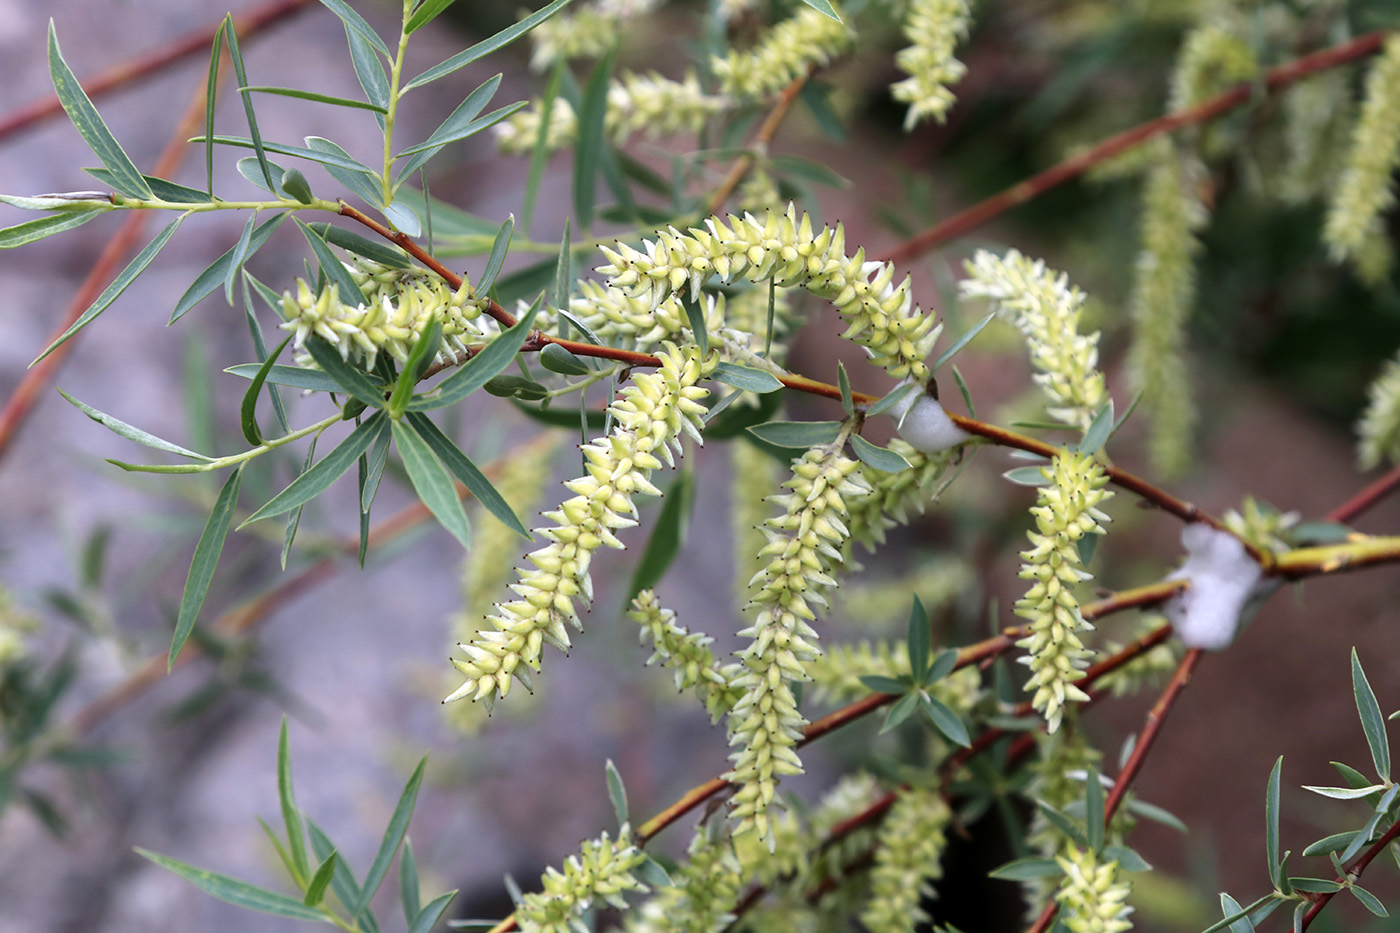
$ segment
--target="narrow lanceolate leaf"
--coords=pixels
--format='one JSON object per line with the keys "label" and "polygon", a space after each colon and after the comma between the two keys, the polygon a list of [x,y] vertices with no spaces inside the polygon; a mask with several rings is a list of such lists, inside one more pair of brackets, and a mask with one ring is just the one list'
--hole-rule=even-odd
{"label": "narrow lanceolate leaf", "polygon": [[941,354],[932,366],[932,370],[936,372],[939,368],[950,360],[974,338],[979,334],[996,315],[992,313],[984,317],[975,325],[963,334],[946,350]]}
{"label": "narrow lanceolate leaf", "polygon": [[989,877],[1010,881],[1027,881],[1063,875],[1063,869],[1054,859],[1042,858],[1023,858],[1003,865],[989,872]]}
{"label": "narrow lanceolate leaf", "polygon": [[392,60],[393,56],[383,40],[363,18],[360,14],[353,9],[345,0],[320,0],[321,3],[341,19],[346,28],[352,30],[371,45],[373,49],[386,59]]}
{"label": "narrow lanceolate leaf", "polygon": [[1390,754],[1384,719],[1375,696],[1364,673],[1354,647],[1351,654],[1352,680],[1355,700],[1379,780],[1387,783],[1390,778]]}
{"label": "narrow lanceolate leaf", "polygon": [[214,35],[205,91],[205,106],[204,110],[205,140],[206,194],[213,200],[213,145],[211,141],[214,134],[214,120],[218,90],[218,77],[221,58],[221,52],[226,25],[226,21],[221,23]]}
{"label": "narrow lanceolate leaf", "polygon": [[418,382],[427,366],[435,356],[441,341],[442,327],[441,320],[435,316],[415,342],[403,366],[388,403],[389,415],[396,419],[401,416],[417,382]]}
{"label": "narrow lanceolate leaf", "polygon": [[[572,316],[567,314],[570,299],[572,279],[571,246],[571,218],[566,218],[555,273],[555,286],[553,292],[553,305],[564,314],[564,320],[569,320]],[[595,343],[597,339],[585,330],[585,331]],[[527,228],[530,214],[526,213]]]}
{"label": "narrow lanceolate leaf", "polygon": [[[415,77],[404,86],[405,91],[429,83],[454,72],[476,60],[502,48],[567,6],[573,0],[556,0],[552,3],[493,36],[476,44]],[[322,0],[323,3],[329,4],[329,0]],[[386,58],[391,57],[385,52]]]}
{"label": "narrow lanceolate leaf", "polygon": [[803,0],[808,6],[837,22],[842,22],[840,15],[832,5],[829,0]]}
{"label": "narrow lanceolate leaf", "polygon": [[260,519],[282,514],[308,501],[327,489],[333,482],[350,469],[360,456],[386,427],[387,419],[378,411],[361,424],[330,453],[305,472],[242,523],[240,528]]}
{"label": "narrow lanceolate leaf", "polygon": [[22,223],[0,230],[0,249],[13,248],[25,245],[55,234],[83,225],[100,214],[105,213],[106,209],[92,209],[79,211],[66,211]]}
{"label": "narrow lanceolate leaf", "polygon": [[839,435],[841,425],[838,421],[787,422],[775,421],[749,427],[747,430],[762,441],[781,447],[799,449],[809,448],[832,442]]}
{"label": "narrow lanceolate leaf", "polygon": [[682,296],[680,300],[685,311],[692,335],[702,356],[708,355],[708,333],[707,326],[703,311],[698,303],[690,300],[687,296]]}
{"label": "narrow lanceolate leaf", "polygon": [[62,397],[92,419],[117,434],[142,445],[204,462],[210,462],[212,458],[164,440],[91,407],[69,395],[61,389],[57,390]]}
{"label": "narrow lanceolate leaf", "polygon": [[421,28],[444,11],[455,0],[424,0],[404,24],[403,30],[406,35],[411,34]]}
{"label": "narrow lanceolate leaf", "polygon": [[971,743],[970,737],[961,719],[953,710],[937,699],[921,691],[915,691],[919,698],[921,710],[932,725],[950,741],[962,747],[969,747]]}
{"label": "narrow lanceolate leaf", "polygon": [[1114,424],[1114,408],[1111,398],[1094,417],[1086,430],[1078,447],[1079,451],[1091,454],[1097,453],[1105,444],[1112,432]]}
{"label": "narrow lanceolate leaf", "polygon": [[849,418],[854,415],[854,408],[853,397],[848,375],[843,363],[838,362],[838,384],[840,395],[840,399],[845,416]]}
{"label": "narrow lanceolate leaf", "polygon": [[300,99],[335,106],[368,110],[384,113],[388,112],[384,106],[368,102],[322,94],[299,89],[270,86],[247,86],[239,89],[241,93],[264,93]]}
{"label": "narrow lanceolate leaf", "polygon": [[527,106],[527,102],[519,101],[506,106],[495,109],[463,126],[449,137],[429,148],[417,146],[398,155],[408,155],[407,161],[399,167],[395,176],[395,188],[401,185],[430,160],[447,144],[473,136],[498,123]]}
{"label": "narrow lanceolate leaf", "polygon": [[406,418],[436,456],[448,469],[487,510],[509,528],[528,539],[530,535],[509,504],[475,465],[427,416],[420,413],[409,413]]}
{"label": "narrow lanceolate leaf", "polygon": [[39,362],[88,324],[111,305],[146,268],[178,229],[184,218],[183,213],[164,228],[132,261],[67,330],[43,351],[30,365]]}
{"label": "narrow lanceolate leaf", "polygon": [[1308,785],[1303,785],[1303,789],[1311,791],[1325,797],[1333,799],[1348,800],[1361,799],[1386,788],[1384,784],[1375,784],[1359,788],[1343,788]]}
{"label": "narrow lanceolate leaf", "polygon": [[411,399],[407,408],[412,411],[423,411],[444,407],[460,401],[479,389],[489,380],[504,370],[514,358],[529,333],[541,305],[537,301],[516,324],[500,335],[455,372],[441,382],[433,393]]}
{"label": "narrow lanceolate leaf", "polygon": [[1365,889],[1354,884],[1349,886],[1350,892],[1375,916],[1384,918],[1389,916],[1387,908],[1375,895]]}
{"label": "narrow lanceolate leaf", "polygon": [[922,682],[928,670],[931,647],[931,629],[927,613],[920,599],[916,595],[913,600],[907,626],[906,641],[912,676],[915,682]]}
{"label": "narrow lanceolate leaf", "polygon": [[483,272],[475,287],[476,294],[484,295],[489,292],[499,273],[509,248],[513,233],[515,222],[513,213],[501,225],[494,240],[493,245]]}
{"label": "narrow lanceolate leaf", "polygon": [[918,385],[911,383],[898,386],[887,395],[866,409],[867,417],[885,413],[907,397],[909,393],[922,390]]}
{"label": "narrow lanceolate leaf", "polygon": [[606,781],[609,798],[613,805],[616,817],[620,826],[630,823],[629,809],[625,787],[620,773],[611,759],[608,759],[605,767]]}
{"label": "narrow lanceolate leaf", "polygon": [[420,896],[420,882],[415,853],[410,838],[405,838],[400,856],[399,871],[399,891],[406,923],[411,925],[421,911]]}
{"label": "narrow lanceolate leaf", "polygon": [[782,384],[772,373],[721,361],[716,367],[713,378],[725,384],[747,391],[766,393],[776,391],[782,388]]}
{"label": "narrow lanceolate leaf", "polygon": [[[591,225],[594,213],[596,176],[603,152],[606,146],[605,123],[610,76],[617,49],[615,45],[596,66],[585,87],[577,116],[577,140],[574,153],[573,190],[575,214],[582,229],[587,230]],[[696,333],[697,343],[702,338]]]}
{"label": "narrow lanceolate leaf", "polygon": [[231,525],[241,485],[243,464],[239,464],[225,483],[217,498],[210,516],[198,541],[187,577],[168,660],[168,670],[172,668],[180,650],[192,631],[206,596]]}
{"label": "narrow lanceolate leaf", "polygon": [[320,864],[307,885],[303,903],[310,907],[315,907],[321,903],[335,870],[338,857],[337,853],[333,851]]}
{"label": "narrow lanceolate leaf", "polygon": [[331,923],[331,917],[321,911],[307,906],[298,899],[267,890],[228,876],[196,867],[137,847],[135,852],[190,882],[206,893],[218,899],[242,908],[286,918],[316,922]]}
{"label": "narrow lanceolate leaf", "polygon": [[[438,922],[458,892],[454,889],[438,896],[423,907],[408,929],[407,933],[430,933],[436,926]],[[457,921],[453,921],[454,928]]]}
{"label": "narrow lanceolate leaf", "polygon": [[383,392],[370,377],[341,358],[339,351],[318,335],[306,341],[303,345],[323,371],[334,379],[338,386],[337,391],[344,391],[369,407],[382,408],[385,404]]}
{"label": "narrow lanceolate leaf", "polygon": [[292,778],[287,718],[283,716],[279,734],[277,770],[279,803],[287,837],[289,854],[299,877],[304,880],[308,879],[310,868],[305,836],[305,831],[300,811],[296,806]]}
{"label": "narrow lanceolate leaf", "polygon": [[421,783],[426,762],[425,758],[420,760],[404,789],[393,813],[374,859],[367,873],[357,901],[350,908],[350,916],[357,917],[365,911],[388,871],[393,858],[404,836],[416,802],[416,797]]}
{"label": "narrow lanceolate leaf", "polygon": [[314,252],[328,282],[337,285],[339,298],[343,303],[364,305],[366,300],[358,285],[345,267],[331,251],[325,239],[315,233],[309,226],[298,219],[293,218]]}
{"label": "narrow lanceolate leaf", "polygon": [[690,468],[683,468],[666,492],[662,508],[651,536],[635,570],[628,592],[632,596],[644,589],[653,588],[662,578],[680,552],[686,538],[694,501],[694,483]]}
{"label": "narrow lanceolate leaf", "polygon": [[395,444],[415,492],[435,517],[466,549],[470,549],[470,526],[451,476],[424,440],[410,423],[401,420],[392,422]]}
{"label": "narrow lanceolate leaf", "polygon": [[[345,31],[353,65],[360,84],[368,100],[387,111],[390,95],[390,86],[383,66],[369,41],[346,22]],[[384,128],[384,117],[376,114],[376,121]]]}
{"label": "narrow lanceolate leaf", "polygon": [[[255,111],[250,94],[241,92],[251,142],[264,179],[270,188],[275,187],[275,180],[272,176],[258,127]],[[238,85],[242,88],[248,85],[248,79],[231,12],[224,21],[224,34],[230,59]]]}
{"label": "narrow lanceolate leaf", "polygon": [[369,239],[353,232],[324,222],[308,223],[311,229],[329,243],[373,261],[399,269],[409,269],[412,263],[403,251],[394,246]]}
{"label": "narrow lanceolate leaf", "polygon": [[1086,772],[1085,824],[1090,847],[1097,850],[1103,846],[1105,827],[1105,798],[1103,785],[1096,769],[1090,768]]}
{"label": "narrow lanceolate leaf", "polygon": [[233,302],[233,289],[235,280],[238,276],[248,255],[257,214],[256,210],[248,218],[238,240],[232,250],[230,260],[227,265],[223,284],[226,302],[231,306]]}
{"label": "narrow lanceolate leaf", "polygon": [[502,78],[500,73],[480,85],[460,103],[456,109],[422,142],[406,148],[396,155],[395,159],[406,157],[423,151],[440,148],[450,142],[463,138],[462,131],[470,125],[490,101],[499,88]]}
{"label": "narrow lanceolate leaf", "polygon": [[1282,876],[1279,854],[1279,800],[1282,756],[1280,756],[1273,767],[1268,781],[1266,793],[1266,854],[1270,879],[1275,888],[1279,888]]}
{"label": "narrow lanceolate leaf", "polygon": [[[266,383],[311,391],[334,392],[341,392],[345,390],[327,373],[320,370],[277,364],[271,367],[265,379]],[[255,377],[262,367],[259,363],[247,363],[228,367],[225,372],[244,378],[251,379]]]}
{"label": "narrow lanceolate leaf", "polygon": [[853,449],[859,459],[874,469],[889,473],[897,473],[908,469],[912,466],[903,456],[892,450],[871,443],[857,435],[852,435],[851,440]]}
{"label": "narrow lanceolate leaf", "polygon": [[85,143],[112,174],[115,189],[130,198],[152,199],[152,192],[142,176],[110,131],[64,59],[59,46],[54,25],[51,20],[48,35],[48,60],[51,79],[60,103]]}

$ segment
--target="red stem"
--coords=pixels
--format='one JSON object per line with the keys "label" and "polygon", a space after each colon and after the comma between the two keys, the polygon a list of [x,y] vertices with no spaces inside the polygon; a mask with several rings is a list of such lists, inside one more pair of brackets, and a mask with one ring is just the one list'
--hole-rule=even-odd
{"label": "red stem", "polygon": [[[1002,213],[1082,174],[1091,168],[1155,137],[1185,126],[1209,121],[1253,99],[1259,85],[1246,83],[1191,107],[1169,113],[1111,137],[1086,152],[1063,161],[1049,169],[1014,185],[900,244],[882,258],[887,261],[900,262],[912,259],[979,226]],[[1262,83],[1268,92],[1278,91],[1305,77],[1378,52],[1390,34],[1386,31],[1375,31],[1300,58],[1270,70]]]}
{"label": "red stem", "polygon": [[[214,35],[222,23],[191,32],[159,49],[127,60],[82,82],[82,86],[91,99],[118,88],[151,76],[176,61],[199,52],[209,55]],[[312,0],[273,0],[263,6],[233,18],[239,39],[245,40],[254,34],[307,6]],[[31,103],[0,118],[0,139],[63,112],[57,96],[50,96]]]}
{"label": "red stem", "polygon": [[[1347,878],[1356,879],[1362,874],[1371,861],[1387,848],[1400,834],[1400,822],[1396,822],[1385,834],[1356,859],[1348,869],[1346,876],[1335,878],[1338,883],[1345,883]],[[1302,918],[1301,929],[1294,933],[1300,933],[1308,928],[1313,919],[1324,909],[1327,904],[1338,892],[1327,892],[1319,895]]]}

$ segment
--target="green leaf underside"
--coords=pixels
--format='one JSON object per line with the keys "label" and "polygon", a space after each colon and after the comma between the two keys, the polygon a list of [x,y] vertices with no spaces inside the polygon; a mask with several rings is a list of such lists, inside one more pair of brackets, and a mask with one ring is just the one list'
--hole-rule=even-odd
{"label": "green leaf underside", "polygon": [[565,348],[557,344],[552,343],[545,346],[539,354],[539,362],[546,369],[559,374],[569,376],[587,375],[591,370],[580,358]]}
{"label": "green leaf underside", "polygon": [[150,187],[110,131],[64,59],[57,39],[55,25],[50,21],[48,36],[48,62],[52,83],[60,103],[85,143],[111,173],[113,185],[121,193],[133,198],[148,199],[153,197]]}
{"label": "green leaf underside", "polygon": [[171,670],[182,647],[192,631],[209,589],[226,539],[232,523],[240,489],[244,464],[239,464],[222,487],[195,549],[178,612],[177,622],[168,658],[167,671]]}
{"label": "green leaf underside", "polygon": [[837,22],[842,22],[840,15],[832,5],[829,0],[802,0],[806,5]]}
{"label": "green leaf underside", "polygon": [[1367,679],[1354,647],[1351,653],[1351,667],[1354,697],[1378,777],[1383,782],[1388,782],[1390,777],[1390,754],[1384,719],[1373,691]]}
{"label": "green leaf underside", "polygon": [[853,449],[859,459],[874,469],[889,473],[897,473],[911,468],[911,464],[901,455],[887,448],[881,447],[871,443],[858,435],[852,435],[851,440]]}
{"label": "green leaf underside", "polygon": [[147,245],[67,330],[44,350],[30,365],[41,361],[109,307],[146,268],[174,234],[184,219],[183,213],[170,223],[150,241]]}
{"label": "green leaf underside", "polygon": [[382,431],[387,430],[387,419],[378,411],[361,424],[334,449],[255,512],[238,527],[242,528],[255,521],[284,513],[308,501],[323,492],[352,466]]}
{"label": "green leaf underside", "polygon": [[496,235],[485,267],[481,276],[474,289],[476,294],[483,295],[489,292],[497,277],[504,262],[513,234],[515,222],[512,214],[501,225]]}
{"label": "green leaf underside", "polygon": [[394,441],[415,492],[439,522],[468,550],[471,545],[470,525],[451,476],[410,421],[392,421]]}
{"label": "green leaf underside", "polygon": [[608,759],[605,766],[605,773],[608,795],[613,806],[619,826],[629,823],[629,810],[625,787],[621,776],[613,761]]}
{"label": "green leaf underside", "polygon": [[195,885],[199,889],[219,900],[250,910],[291,919],[330,923],[330,918],[320,911],[306,906],[298,899],[266,890],[228,876],[193,866],[137,847],[137,853]]}
{"label": "green leaf underside", "polygon": [[287,837],[289,854],[298,874],[304,879],[308,876],[310,865],[307,853],[304,827],[294,798],[287,719],[284,715],[281,723],[278,746],[277,773],[279,804]]}
{"label": "green leaf underside", "polygon": [[351,29],[372,46],[374,50],[387,59],[392,60],[393,56],[383,40],[363,18],[360,14],[353,9],[345,0],[319,0],[323,5],[341,19],[346,28]]}
{"label": "green leaf underside", "polygon": [[[280,364],[275,364],[270,368],[266,379],[267,383],[312,391],[335,392],[344,391],[334,378],[324,371]],[[227,373],[248,379],[254,378],[260,369],[260,364],[248,363],[236,365],[223,370]],[[374,382],[373,377],[367,377],[379,389],[383,389],[382,384]]]}
{"label": "green leaf underside", "polygon": [[117,434],[142,445],[192,459],[209,462],[211,458],[162,439],[93,408],[71,396],[59,387],[58,391],[62,397],[92,419]]}
{"label": "green leaf underside", "polygon": [[1271,883],[1278,889],[1281,879],[1281,867],[1279,863],[1279,802],[1282,756],[1280,756],[1271,771],[1266,788],[1266,855]]}
{"label": "green leaf underside", "polygon": [[764,442],[777,446],[796,449],[809,448],[832,442],[839,435],[841,423],[836,421],[791,422],[775,421],[750,427],[746,430]]}
{"label": "green leaf underside", "polygon": [[[353,172],[366,173],[373,177],[378,177],[369,167],[348,156],[342,148],[339,152],[318,151],[317,149],[273,142],[263,141],[262,146],[266,152],[290,156]],[[248,137],[225,135],[216,135],[210,141],[202,137],[195,137],[188,141],[194,143],[209,142],[213,144],[241,148],[254,149],[253,140]]]}
{"label": "green leaf underside", "polygon": [[1064,871],[1054,859],[1042,858],[1023,858],[1003,865],[989,872],[989,877],[1010,881],[1025,881],[1060,876]]}
{"label": "green leaf underside", "polygon": [[407,933],[430,933],[435,927],[458,892],[454,890],[437,896],[423,907],[413,922],[409,927]]}

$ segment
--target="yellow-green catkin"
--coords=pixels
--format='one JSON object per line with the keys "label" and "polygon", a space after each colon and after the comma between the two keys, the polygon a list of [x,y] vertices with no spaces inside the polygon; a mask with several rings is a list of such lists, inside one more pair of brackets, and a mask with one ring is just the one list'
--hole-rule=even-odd
{"label": "yellow-green catkin", "polygon": [[762,527],[769,516],[767,497],[778,484],[779,465],[765,452],[750,443],[728,444],[731,462],[731,522],[733,533],[735,570],[734,581],[739,607],[747,606],[758,591],[756,576],[766,563],[760,555],[767,542]]}
{"label": "yellow-green catkin", "polygon": [[1344,70],[1335,70],[1314,76],[1292,87],[1279,100],[1283,140],[1284,160],[1278,181],[1278,194],[1283,200],[1296,204],[1312,201],[1335,188],[1346,159],[1355,110],[1349,76]]}
{"label": "yellow-green catkin", "polygon": [[[604,120],[604,132],[615,142],[620,143],[635,133],[654,138],[697,132],[713,117],[734,105],[727,97],[705,93],[694,73],[688,73],[680,80],[668,79],[656,73],[623,72],[614,79],[609,89]],[[538,137],[542,115],[542,101],[536,101],[497,124],[494,130],[497,146],[504,154],[532,153]],[[553,152],[572,146],[579,136],[577,115],[568,101],[558,98],[552,102],[545,145],[547,151]]]}
{"label": "yellow-green catkin", "polygon": [[[442,324],[442,338],[435,362],[454,362],[471,346],[492,338],[500,332],[489,318],[483,318],[483,301],[472,298],[469,282],[454,293],[439,279],[421,270],[406,273],[359,260],[346,266],[366,297],[365,304],[348,305],[341,300],[338,285],[332,284],[316,294],[306,282],[298,278],[295,293],[285,292],[282,300],[283,328],[294,332],[294,345],[299,351],[311,335],[320,336],[337,349],[343,358],[371,370],[379,353],[385,352],[401,363],[406,361],[413,346],[435,319]],[[309,353],[297,356],[299,365],[311,365]]]}
{"label": "yellow-green catkin", "polygon": [[[1085,798],[1085,785],[1081,776],[1091,769],[1098,770],[1103,755],[1087,741],[1072,718],[1065,727],[1050,735],[1041,732],[1037,737],[1039,755],[1033,767],[1034,777],[1025,792],[1029,798],[1043,801],[1060,811]],[[1074,843],[1037,808],[1031,818],[1026,841],[1032,852],[1042,858],[1054,858],[1068,850]],[[1028,905],[1042,905],[1055,891],[1058,882],[1052,876],[1023,880],[1024,899]],[[1119,817],[1115,814],[1114,825],[1118,825]],[[1031,910],[1038,912],[1039,906],[1033,906]]]}
{"label": "yellow-green catkin", "polygon": [[[473,511],[483,520],[474,523],[473,547],[464,558],[462,572],[463,606],[452,617],[453,644],[471,642],[497,593],[508,584],[512,571],[510,562],[501,558],[519,546],[518,534],[502,523],[486,515],[486,509],[478,505]],[[505,455],[511,465],[495,479],[494,486],[517,515],[534,513],[551,473],[552,454],[560,444],[560,434],[549,432]],[[479,707],[473,704],[449,704],[444,708],[448,723],[459,729],[469,731],[479,728],[483,721]]]}
{"label": "yellow-green catkin", "polygon": [[1195,258],[1200,246],[1197,236],[1209,217],[1195,190],[1204,167],[1195,156],[1177,154],[1166,142],[1161,156],[1144,181],[1140,250],[1130,305],[1134,331],[1127,364],[1135,390],[1142,393],[1141,408],[1150,421],[1149,456],[1157,469],[1169,476],[1180,472],[1191,462],[1190,438],[1197,418],[1186,360],[1186,326],[1195,297]]}
{"label": "yellow-green catkin", "polygon": [[698,827],[687,850],[685,860],[670,874],[672,885],[659,889],[655,896],[627,914],[624,929],[630,933],[721,933],[735,920],[734,909],[740,898],[745,879],[735,850],[719,831],[723,824],[717,820],[710,820]]}
{"label": "yellow-green catkin", "polygon": [[966,66],[955,57],[956,45],[967,37],[971,22],[970,4],[965,0],[910,0],[900,30],[910,45],[896,55],[896,66],[910,77],[890,87],[893,99],[909,104],[905,122],[906,131],[929,117],[942,123],[956,100],[949,88],[960,81],[966,72]]}
{"label": "yellow-green catkin", "polygon": [[1110,519],[1097,507],[1113,494],[1105,488],[1107,476],[1090,454],[1062,449],[1041,473],[1050,482],[1038,489],[1038,504],[1031,509],[1037,528],[1027,534],[1033,548],[1020,554],[1024,562],[1019,577],[1035,581],[1024,597],[1016,605],[1016,614],[1029,621],[1030,635],[1016,643],[1028,652],[1021,660],[1032,672],[1025,689],[1033,692],[1032,705],[1045,716],[1049,733],[1058,730],[1067,703],[1086,701],[1088,697],[1075,683],[1090,653],[1078,635],[1093,628],[1082,616],[1073,589],[1092,576],[1082,569],[1078,542],[1087,534],[1103,534],[1102,523]]}
{"label": "yellow-green catkin", "polygon": [[710,646],[715,639],[702,633],[693,633],[677,624],[675,612],[661,606],[654,592],[648,589],[634,597],[627,615],[640,626],[640,641],[645,645],[649,640],[655,649],[647,661],[648,665],[656,661],[674,670],[675,685],[678,691],[694,690],[714,722],[730,711],[740,696],[740,691],[734,684],[742,670],[738,664],[719,665]]}
{"label": "yellow-green catkin", "polygon": [[641,251],[619,241],[617,248],[599,247],[609,262],[596,270],[610,279],[610,284],[633,297],[647,297],[655,307],[688,288],[692,300],[698,300],[703,286],[713,276],[726,283],[742,277],[754,283],[771,281],[780,286],[799,286],[832,303],[850,325],[842,336],[865,347],[874,362],[896,378],[926,379],[929,371],[925,361],[940,331],[932,314],[924,314],[914,305],[908,278],[895,285],[895,268],[889,263],[866,261],[863,248],[847,256],[843,226],[814,229],[810,216],[789,205],[787,212],[729,218],[727,224],[715,216],[685,234],[672,227],[643,242]]}
{"label": "yellow-green catkin", "polygon": [[932,883],[942,875],[941,858],[946,842],[945,831],[953,815],[938,788],[912,787],[901,791],[879,830],[870,881],[870,899],[861,914],[861,921],[868,929],[891,933],[912,933],[930,918],[920,905],[922,898],[933,891]]}
{"label": "yellow-green catkin", "polygon": [[854,34],[847,24],[839,22],[803,4],[788,18],[772,27],[754,48],[744,51],[731,51],[726,58],[713,58],[712,66],[724,94],[746,100],[768,97],[781,91],[795,79],[816,67],[824,66],[847,51],[853,43]]}
{"label": "yellow-green catkin", "polygon": [[[1365,259],[1367,241],[1380,231],[1380,216],[1394,204],[1392,176],[1400,162],[1400,35],[1392,35],[1386,42],[1381,54],[1372,64],[1366,80],[1365,99],[1353,133],[1351,148],[1343,174],[1332,201],[1324,227],[1323,238],[1335,261]],[[1361,270],[1369,281],[1384,269],[1372,266]]]}
{"label": "yellow-green catkin", "polygon": [[1056,859],[1064,873],[1065,880],[1056,896],[1061,905],[1059,920],[1071,933],[1122,933],[1133,928],[1128,918],[1133,909],[1126,904],[1131,887],[1120,878],[1117,861],[1104,861],[1096,851],[1073,847]]}
{"label": "yellow-green catkin", "polygon": [[674,464],[673,450],[680,451],[682,433],[699,442],[705,408],[700,402],[709,392],[697,385],[712,373],[718,357],[702,360],[695,348],[680,348],[668,343],[659,355],[662,364],[653,372],[639,372],[609,409],[615,424],[612,433],[582,446],[588,474],[564,484],[575,495],[544,516],[554,525],[535,529],[552,543],[527,555],[531,568],[518,568],[519,581],[510,587],[520,598],[496,605],[496,612],[469,642],[459,646],[468,657],[451,661],[467,680],[443,702],[466,698],[491,703],[508,692],[513,678],[519,678],[529,687],[529,671],[538,671],[545,642],[567,652],[570,642],[566,626],[581,627],[576,602],[591,603],[593,590],[589,568],[594,553],[602,546],[622,548],[615,532],[637,524],[634,495],[660,496],[649,475],[665,463]]}
{"label": "yellow-green catkin", "polygon": [[1383,364],[1382,370],[1368,388],[1367,405],[1356,427],[1358,438],[1358,460],[1362,469],[1371,469],[1383,461],[1400,462],[1400,356]]}
{"label": "yellow-green catkin", "polygon": [[581,919],[585,911],[596,905],[606,905],[621,909],[627,908],[623,893],[648,889],[633,874],[647,856],[627,840],[631,837],[631,828],[624,823],[614,842],[605,831],[598,839],[585,841],[579,854],[568,857],[561,872],[551,866],[542,877],[543,891],[525,894],[514,915],[523,933],[572,933],[584,927]]}
{"label": "yellow-green catkin", "polygon": [[804,665],[818,655],[817,634],[810,624],[816,617],[814,607],[827,607],[826,592],[837,585],[831,574],[841,561],[841,549],[847,535],[844,498],[865,491],[856,461],[844,456],[838,444],[812,449],[793,463],[793,476],[783,484],[788,491],[769,499],[784,510],[765,524],[767,543],[760,554],[769,561],[758,577],[760,586],[751,606],[757,611],[753,624],[739,634],[752,640],[738,656],[745,671],[734,684],[744,692],[728,718],[733,767],[724,777],[740,786],[730,803],[740,833],[751,830],[773,848],[773,823],[770,813],[781,776],[803,771],[794,749],[807,722],[798,710],[791,683],[809,680]]}
{"label": "yellow-green catkin", "polygon": [[1052,400],[1048,414],[1066,424],[1085,429],[1108,399],[1103,374],[1097,370],[1099,333],[1080,334],[1085,294],[1069,283],[1066,274],[1056,272],[1012,249],[1003,258],[981,249],[966,266],[968,277],[960,283],[961,296],[989,298],[994,312],[1009,320],[1027,339],[1032,366],[1038,371],[1032,378]]}
{"label": "yellow-green catkin", "polygon": [[547,70],[559,61],[568,61],[577,58],[600,58],[615,43],[628,21],[649,12],[659,4],[660,0],[596,0],[591,3],[573,5],[536,26],[529,34],[532,47],[531,68],[536,71]]}

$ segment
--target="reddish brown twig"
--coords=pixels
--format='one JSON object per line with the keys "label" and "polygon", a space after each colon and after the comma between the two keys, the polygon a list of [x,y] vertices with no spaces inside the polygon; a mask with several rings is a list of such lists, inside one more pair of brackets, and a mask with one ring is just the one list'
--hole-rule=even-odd
{"label": "reddish brown twig", "polygon": [[1139,734],[1132,753],[1116,778],[1105,804],[1105,822],[1110,820],[1139,772],[1147,755],[1155,741],[1166,718],[1180,694],[1188,683],[1203,654],[1203,649],[1193,648],[1186,653],[1158,700],[1148,712],[1145,725]]}
{"label": "reddish brown twig", "polygon": [[1396,466],[1348,500],[1325,515],[1327,520],[1343,524],[1347,524],[1374,506],[1388,495],[1400,487],[1400,466]]}
{"label": "reddish brown twig", "polygon": [[717,215],[734,191],[753,167],[756,160],[756,154],[765,154],[768,146],[809,79],[816,70],[815,66],[793,80],[784,90],[749,144],[749,151],[737,158],[727,175],[712,195],[707,207],[707,213]]}
{"label": "reddish brown twig", "polygon": [[[128,84],[133,84],[188,56],[201,52],[208,54],[221,21],[217,24],[191,32],[157,50],[132,58],[82,82],[82,87],[91,99]],[[273,0],[263,6],[234,17],[234,23],[240,40],[245,40],[307,6],[312,0]],[[34,102],[0,118],[0,140],[43,120],[63,112],[61,104],[55,95]]]}
{"label": "reddish brown twig", "polygon": [[[966,209],[890,250],[883,258],[895,262],[907,261],[968,232],[1011,208],[1026,202],[1108,160],[1155,137],[1185,126],[1207,122],[1251,100],[1259,85],[1246,83],[1188,108],[1172,112],[1111,137],[1088,150]],[[1263,86],[1269,92],[1278,91],[1303,78],[1378,52],[1389,35],[1388,31],[1376,31],[1297,59],[1272,69],[1265,76]]]}

